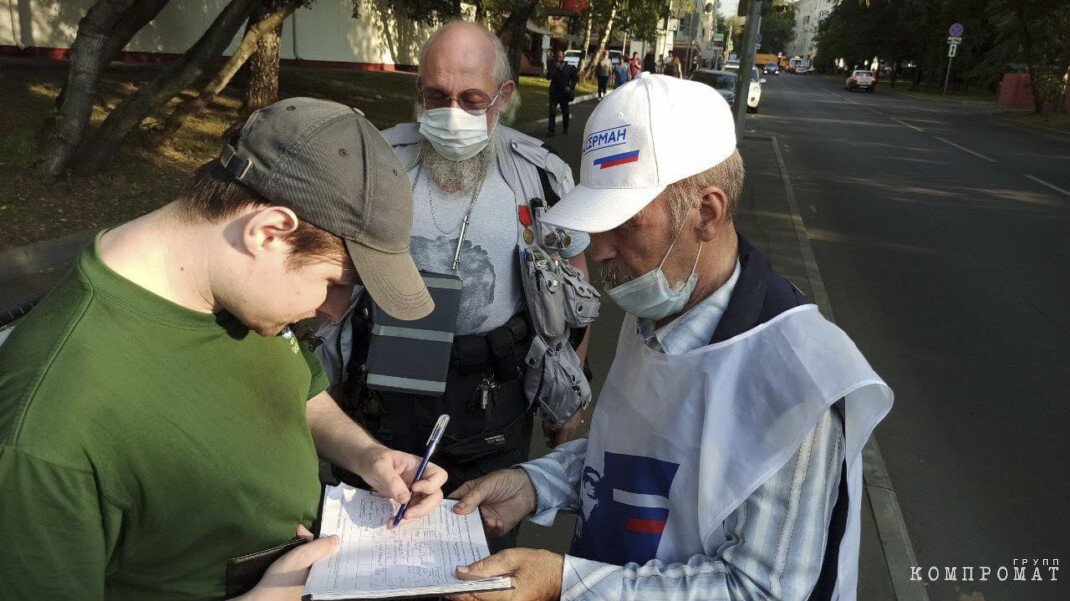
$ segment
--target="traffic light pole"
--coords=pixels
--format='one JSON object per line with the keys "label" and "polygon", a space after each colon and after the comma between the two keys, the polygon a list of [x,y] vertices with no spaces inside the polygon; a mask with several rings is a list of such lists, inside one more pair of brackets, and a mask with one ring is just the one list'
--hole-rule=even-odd
{"label": "traffic light pole", "polygon": [[750,12],[747,19],[743,37],[743,47],[740,59],[734,110],[737,138],[741,137],[743,124],[746,112],[749,89],[757,45],[757,36],[760,30],[761,8],[762,0],[750,0]]}

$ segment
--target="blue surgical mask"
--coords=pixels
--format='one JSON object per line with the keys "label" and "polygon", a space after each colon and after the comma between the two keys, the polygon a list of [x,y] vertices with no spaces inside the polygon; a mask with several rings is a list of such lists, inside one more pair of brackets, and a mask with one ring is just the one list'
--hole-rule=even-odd
{"label": "blue surgical mask", "polygon": [[662,268],[668,256],[679,237],[679,232],[657,268],[638,277],[606,291],[616,304],[628,313],[640,318],[658,320],[680,312],[690,298],[697,284],[697,265],[701,252],[703,243],[700,244],[690,276],[678,289],[674,290],[670,286]]}

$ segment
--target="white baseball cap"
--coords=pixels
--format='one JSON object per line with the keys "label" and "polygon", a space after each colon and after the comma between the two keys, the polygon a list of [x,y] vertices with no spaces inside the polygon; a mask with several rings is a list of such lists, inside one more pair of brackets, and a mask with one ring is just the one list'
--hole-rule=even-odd
{"label": "white baseball cap", "polygon": [[702,83],[643,72],[639,77],[615,90],[601,101],[588,119],[584,132],[579,184],[545,214],[544,222],[575,231],[600,232],[615,228],[636,214],[671,184],[714,167],[732,155],[736,148],[735,126],[729,105],[715,89]]}

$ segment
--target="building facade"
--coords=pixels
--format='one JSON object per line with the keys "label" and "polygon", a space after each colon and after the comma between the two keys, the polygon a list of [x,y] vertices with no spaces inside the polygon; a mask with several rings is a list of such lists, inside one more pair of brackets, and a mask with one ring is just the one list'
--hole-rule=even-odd
{"label": "building facade", "polygon": [[829,15],[834,6],[838,4],[840,0],[798,0],[795,4],[795,33],[793,41],[788,47],[787,52],[794,57],[812,57],[816,52],[816,36],[818,24]]}
{"label": "building facade", "polygon": [[[363,2],[356,17],[352,0],[319,0],[307,9],[298,9],[282,27],[281,56],[283,60],[369,70],[412,70],[418,62],[419,50],[433,29],[392,14],[385,4],[374,0]],[[77,33],[79,21],[98,0],[0,0],[0,55],[10,55],[61,59],[66,58]],[[191,47],[209,26],[226,4],[226,0],[174,0],[169,2],[157,17],[133,37],[121,56],[120,60],[153,62],[173,59]],[[244,30],[240,30],[227,52],[235,49]]]}

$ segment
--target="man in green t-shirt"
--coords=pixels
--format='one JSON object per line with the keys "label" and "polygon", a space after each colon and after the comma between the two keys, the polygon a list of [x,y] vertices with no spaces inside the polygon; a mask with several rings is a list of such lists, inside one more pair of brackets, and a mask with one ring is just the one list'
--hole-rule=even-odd
{"label": "man in green t-shirt", "polygon": [[[420,458],[384,448],[344,415],[325,390],[328,383],[314,355],[299,345],[286,325],[316,315],[333,319],[346,309],[354,284],[363,284],[384,311],[403,320],[424,317],[434,307],[408,251],[413,198],[402,166],[378,131],[355,110],[327,101],[294,97],[257,112],[227,139],[221,158],[199,167],[178,199],[156,211],[103,233],[78,258],[72,272],[16,329],[0,350],[0,599],[165,600],[221,598],[235,591],[227,562],[308,535],[319,509],[318,455],[357,474],[382,493],[409,504],[407,520],[425,515],[440,501],[445,472],[434,466],[410,486]],[[298,599],[309,565],[338,547],[334,538],[307,543],[277,560],[245,599]]]}

